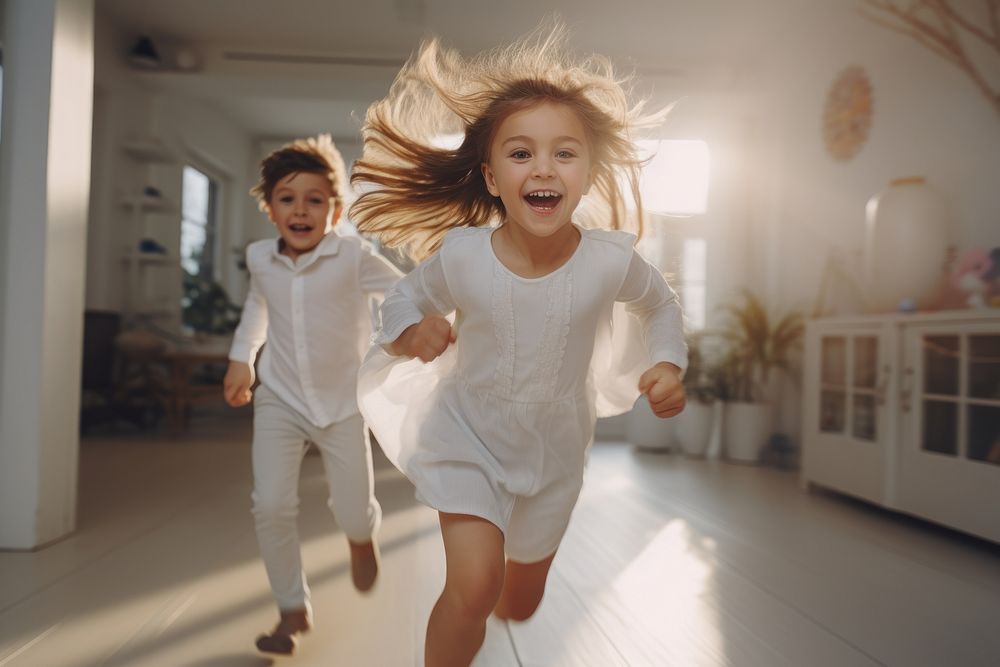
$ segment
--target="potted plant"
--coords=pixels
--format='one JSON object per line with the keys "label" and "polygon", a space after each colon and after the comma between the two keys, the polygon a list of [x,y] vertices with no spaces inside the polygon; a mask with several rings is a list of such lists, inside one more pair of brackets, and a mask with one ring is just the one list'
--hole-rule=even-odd
{"label": "potted plant", "polygon": [[625,430],[626,440],[640,449],[649,451],[666,452],[670,451],[674,443],[675,437],[675,419],[661,419],[654,414],[645,395],[641,395],[638,399],[631,410],[625,414]]}
{"label": "potted plant", "polygon": [[804,330],[802,314],[794,310],[779,317],[772,317],[761,301],[752,291],[746,289],[741,292],[739,299],[724,306],[727,317],[722,333],[727,345],[727,350],[719,369],[720,384],[725,402],[725,412],[723,422],[723,439],[726,458],[737,462],[755,463],[773,430],[773,407],[769,400],[768,391],[776,371],[791,372],[795,353],[800,346]]}
{"label": "potted plant", "polygon": [[216,281],[189,274],[185,270],[184,277],[182,303],[182,324],[196,333],[215,335],[230,335],[239,323],[242,308],[232,303],[224,288]]}
{"label": "potted plant", "polygon": [[716,372],[715,367],[706,364],[704,342],[707,336],[707,332],[694,332],[688,335],[688,365],[684,379],[687,402],[685,409],[675,419],[675,439],[681,451],[686,455],[696,457],[705,457],[716,418],[716,406],[718,395]]}
{"label": "potted plant", "polygon": [[688,400],[687,405],[680,415],[667,419],[661,419],[654,414],[645,395],[640,396],[630,411],[625,414],[625,436],[627,441],[640,449],[648,451],[667,452],[679,444],[679,433],[681,417],[691,409],[692,388],[688,379],[692,377],[692,365],[698,363],[692,360],[692,354],[697,355],[697,348],[692,344],[693,338],[688,335],[688,368],[685,374],[684,384]]}

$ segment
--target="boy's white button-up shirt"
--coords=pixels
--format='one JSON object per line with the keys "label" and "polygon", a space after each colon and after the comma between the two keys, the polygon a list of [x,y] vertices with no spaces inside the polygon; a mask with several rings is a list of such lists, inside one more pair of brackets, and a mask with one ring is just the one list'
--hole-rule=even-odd
{"label": "boy's white button-up shirt", "polygon": [[247,264],[251,277],[249,291],[229,354],[231,360],[253,365],[258,351],[264,345],[257,367],[261,383],[318,427],[324,427],[357,413],[356,378],[361,358],[369,343],[372,311],[369,298],[380,296],[397,281],[401,273],[362,239],[329,232],[313,251],[299,257],[297,262],[279,252],[279,239],[254,242],[247,247]]}

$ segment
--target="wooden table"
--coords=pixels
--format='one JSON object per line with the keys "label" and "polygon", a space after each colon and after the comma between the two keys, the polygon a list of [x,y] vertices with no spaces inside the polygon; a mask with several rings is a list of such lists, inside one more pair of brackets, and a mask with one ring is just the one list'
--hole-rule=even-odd
{"label": "wooden table", "polygon": [[163,355],[168,368],[170,377],[166,409],[166,420],[168,432],[175,435],[186,429],[192,406],[200,403],[217,402],[223,400],[223,388],[221,384],[193,385],[191,381],[194,371],[200,366],[207,364],[227,364],[230,342],[228,338],[212,338],[204,341],[195,340],[188,344],[171,344]]}

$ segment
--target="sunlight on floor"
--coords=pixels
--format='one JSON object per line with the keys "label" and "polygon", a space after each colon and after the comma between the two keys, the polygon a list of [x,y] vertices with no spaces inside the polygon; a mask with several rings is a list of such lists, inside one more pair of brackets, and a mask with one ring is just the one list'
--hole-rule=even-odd
{"label": "sunlight on floor", "polygon": [[[995,664],[984,659],[998,653],[988,620],[996,617],[996,551],[823,497],[803,496],[795,477],[766,470],[645,454],[618,444],[594,446],[584,488],[550,575],[543,605],[529,622],[491,625],[478,667],[507,667],[518,664],[558,667],[657,665],[705,666]],[[78,534],[36,554],[0,553],[0,667],[178,667],[265,667],[274,661],[255,652],[254,637],[274,625],[277,614],[257,547],[249,505],[251,473],[245,445],[248,430],[232,420],[204,425],[214,434],[183,442],[90,441],[82,451],[81,489],[85,519]],[[309,456],[303,465],[299,527],[317,626],[293,659],[297,666],[362,665],[413,667],[422,652],[427,616],[444,583],[445,559],[436,512],[414,501],[412,488],[394,469],[376,465],[377,490],[384,514],[379,537],[383,568],[376,588],[365,596],[352,588],[347,542],[326,505],[327,490],[319,457]],[[850,567],[850,562],[866,562],[864,570]]]}
{"label": "sunlight on floor", "polygon": [[[683,519],[674,519],[665,525],[641,552],[613,582],[609,595],[617,595],[627,601],[631,617],[641,634],[652,633],[660,636],[664,643],[677,651],[673,665],[697,665],[707,655],[717,655],[722,665],[725,653],[717,616],[711,602],[715,571],[711,558],[716,546],[713,540],[699,537]],[[691,641],[692,637],[698,637],[697,645]]]}

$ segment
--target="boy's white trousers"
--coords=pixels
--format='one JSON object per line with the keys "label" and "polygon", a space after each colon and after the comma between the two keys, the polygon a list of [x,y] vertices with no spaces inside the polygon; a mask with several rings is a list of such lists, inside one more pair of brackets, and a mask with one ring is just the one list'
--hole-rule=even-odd
{"label": "boy's white trousers", "polygon": [[298,488],[301,463],[309,442],[314,442],[321,454],[329,490],[328,505],[340,527],[351,542],[362,543],[369,541],[377,530],[381,517],[381,509],[374,495],[371,450],[362,417],[358,414],[323,428],[317,427],[261,384],[255,391],[252,455],[254,482],[252,509],[259,546],[273,593],[281,611],[309,609],[309,590],[302,565],[297,523],[299,499]]}

